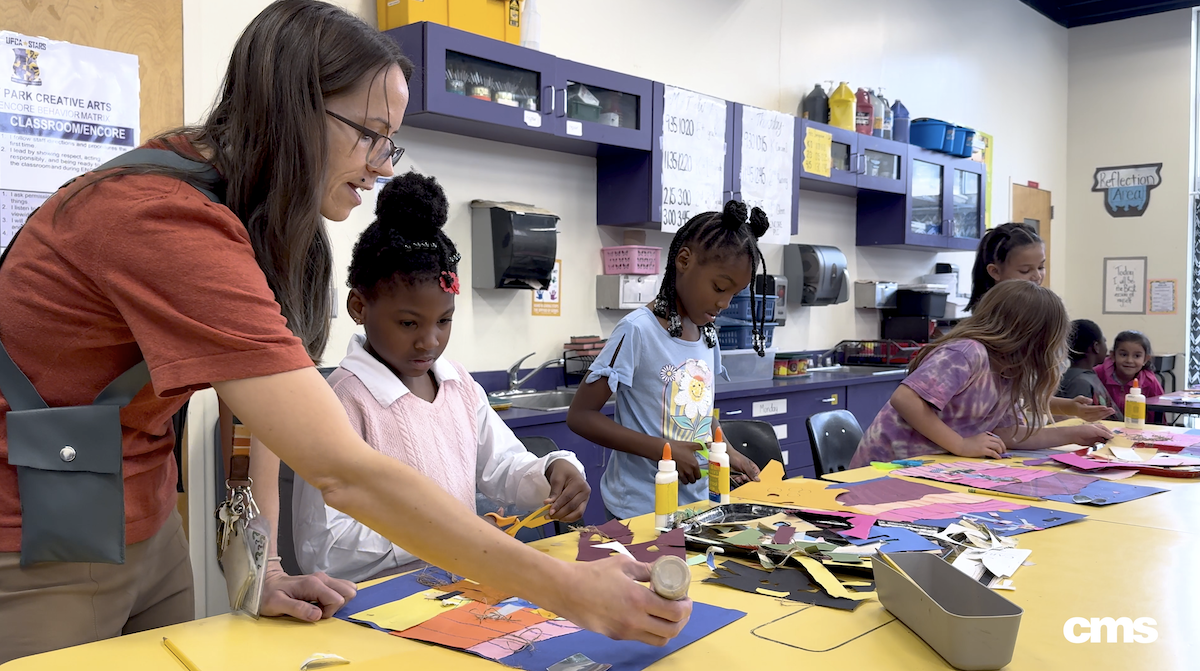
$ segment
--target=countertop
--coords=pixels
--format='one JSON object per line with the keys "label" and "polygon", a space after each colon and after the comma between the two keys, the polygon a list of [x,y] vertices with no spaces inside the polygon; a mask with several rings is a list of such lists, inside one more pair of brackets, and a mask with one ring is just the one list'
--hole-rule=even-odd
{"label": "countertop", "polygon": [[[894,382],[906,377],[906,368],[889,369],[852,366],[838,370],[814,372],[808,375],[787,379],[776,379],[747,382],[728,382],[718,381],[715,396],[717,401],[774,394],[782,390],[817,389],[883,382]],[[515,408],[497,412],[501,419],[512,428],[566,422],[567,411],[540,411]],[[616,406],[611,403],[602,408],[605,415],[613,415]]]}

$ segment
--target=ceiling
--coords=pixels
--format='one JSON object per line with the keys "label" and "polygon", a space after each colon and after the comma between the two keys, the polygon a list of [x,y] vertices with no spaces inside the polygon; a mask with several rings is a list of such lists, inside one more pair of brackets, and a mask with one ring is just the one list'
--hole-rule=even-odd
{"label": "ceiling", "polygon": [[1120,20],[1200,5],[1200,0],[1028,0],[1021,0],[1026,4],[1060,25],[1070,28]]}

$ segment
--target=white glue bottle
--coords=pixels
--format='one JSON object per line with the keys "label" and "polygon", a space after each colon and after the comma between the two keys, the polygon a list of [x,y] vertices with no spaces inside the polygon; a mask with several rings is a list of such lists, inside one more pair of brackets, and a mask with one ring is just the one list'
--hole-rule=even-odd
{"label": "white glue bottle", "polygon": [[730,461],[723,433],[718,426],[714,439],[709,448],[709,463],[708,468],[709,490],[709,499],[712,503],[721,504],[730,503]]}
{"label": "white glue bottle", "polygon": [[1129,429],[1140,429],[1145,427],[1146,419],[1146,400],[1140,388],[1138,380],[1134,378],[1130,391],[1125,398],[1125,407],[1124,411],[1125,419],[1125,427]]}
{"label": "white glue bottle", "polygon": [[673,522],[678,505],[678,475],[675,462],[671,458],[670,443],[664,444],[662,459],[658,463],[658,470],[655,477],[655,528],[670,528]]}

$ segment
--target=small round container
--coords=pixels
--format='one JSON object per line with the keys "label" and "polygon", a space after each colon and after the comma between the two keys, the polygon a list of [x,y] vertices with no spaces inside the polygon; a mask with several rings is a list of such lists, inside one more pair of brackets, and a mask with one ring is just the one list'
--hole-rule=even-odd
{"label": "small round container", "polygon": [[514,93],[509,91],[496,91],[494,95],[494,102],[511,107],[519,107],[519,104]]}
{"label": "small round container", "polygon": [[791,361],[790,365],[794,367],[795,370],[794,375],[803,375],[807,374],[810,361],[809,357],[804,356],[802,357],[794,357]]}
{"label": "small round container", "polygon": [[466,85],[462,80],[452,79],[446,79],[446,90],[453,94],[466,96]]}
{"label": "small round container", "polygon": [[490,89],[488,86],[480,85],[475,85],[470,88],[470,97],[491,102],[492,100],[492,94]]}

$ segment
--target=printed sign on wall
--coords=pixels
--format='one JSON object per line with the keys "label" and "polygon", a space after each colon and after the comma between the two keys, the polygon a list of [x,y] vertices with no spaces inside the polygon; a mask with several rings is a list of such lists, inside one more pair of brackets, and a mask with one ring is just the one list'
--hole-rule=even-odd
{"label": "printed sign on wall", "polygon": [[537,289],[532,292],[532,300],[531,315],[536,316],[561,316],[561,282],[562,260],[556,260],[552,272],[549,287],[544,290]]}
{"label": "printed sign on wall", "polygon": [[1104,259],[1104,282],[1103,313],[1146,314],[1146,293],[1147,257],[1115,257]]}
{"label": "printed sign on wall", "polygon": [[1105,208],[1111,217],[1141,217],[1149,207],[1151,191],[1161,183],[1161,163],[1115,167],[1096,168],[1092,192],[1103,192]]}

